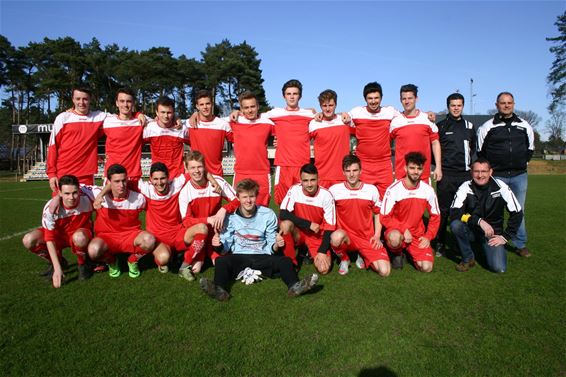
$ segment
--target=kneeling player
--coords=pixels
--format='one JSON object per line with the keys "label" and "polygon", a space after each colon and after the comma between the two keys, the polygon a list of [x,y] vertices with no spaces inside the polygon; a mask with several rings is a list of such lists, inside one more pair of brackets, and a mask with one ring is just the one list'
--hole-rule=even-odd
{"label": "kneeling player", "polygon": [[335,227],[335,215],[334,200],[329,191],[318,186],[318,172],[315,166],[309,163],[302,166],[300,170],[300,183],[292,186],[283,200],[280,209],[281,228],[285,242],[285,255],[290,257],[297,265],[295,245],[306,245],[310,255],[314,260],[314,264],[317,270],[322,274],[328,273],[331,267],[330,246],[330,236]]}
{"label": "kneeling player", "polygon": [[[386,191],[381,208],[381,222],[386,227],[385,237],[387,245],[395,256],[392,263],[392,267],[398,269],[403,268],[403,250],[406,249],[412,258],[417,269],[423,272],[431,272],[433,268],[434,254],[430,246],[430,242],[435,236],[439,226],[440,219],[436,195],[433,188],[421,179],[426,158],[419,152],[410,152],[405,155],[405,176],[391,185]],[[426,229],[422,219],[426,210],[429,214],[429,223]]]}
{"label": "kneeling player", "polygon": [[[88,249],[92,259],[104,261],[109,264],[109,275],[114,278],[120,276],[121,272],[115,254],[122,253],[130,254],[128,258],[129,276],[134,279],[140,276],[140,271],[138,265],[138,260],[145,255],[150,253],[154,250],[156,242],[154,235],[141,229],[141,223],[139,219],[139,214],[146,206],[146,200],[140,193],[127,189],[128,180],[126,169],[117,163],[108,168],[107,175],[111,192],[103,197],[101,208],[97,210],[97,214],[94,226],[96,236],[90,243]],[[93,200],[102,189],[92,185],[89,194]]]}
{"label": "kneeling player", "polygon": [[86,263],[86,255],[87,247],[92,236],[92,230],[91,214],[93,210],[91,200],[86,196],[81,194],[78,178],[71,175],[64,175],[58,181],[58,192],[52,199],[48,201],[43,210],[42,228],[36,229],[26,234],[22,240],[25,247],[35,254],[45,259],[51,264],[49,269],[43,275],[52,280],[53,287],[57,288],[61,286],[64,277],[63,270],[67,266],[67,262],[62,255],[62,250],[67,247],[71,247],[72,252],[77,256],[79,275],[79,280],[86,280],[92,276],[92,271]]}
{"label": "kneeling player", "polygon": [[236,212],[226,218],[224,231],[220,235],[216,233],[212,240],[212,244],[219,252],[231,253],[217,259],[215,268],[214,283],[203,277],[200,281],[201,287],[208,295],[221,301],[229,300],[230,296],[227,290],[230,283],[242,271],[247,268],[261,271],[262,275],[271,277],[278,272],[288,288],[288,296],[295,297],[308,291],[317,283],[318,275],[312,274],[300,281],[289,257],[273,255],[278,249],[284,247],[285,241],[277,231],[277,217],[271,209],[261,206],[256,206],[256,199],[259,189],[259,185],[251,179],[244,179],[237,184],[236,190],[240,205]]}
{"label": "kneeling player", "polygon": [[336,203],[337,229],[331,236],[331,246],[341,260],[339,271],[341,275],[347,274],[350,261],[347,252],[357,250],[363,258],[363,266],[369,266],[381,276],[388,276],[390,272],[390,264],[387,252],[380,239],[382,227],[379,218],[379,213],[381,204],[376,186],[360,182],[361,170],[361,162],[357,156],[349,154],[343,158],[342,167],[346,181],[329,187]]}

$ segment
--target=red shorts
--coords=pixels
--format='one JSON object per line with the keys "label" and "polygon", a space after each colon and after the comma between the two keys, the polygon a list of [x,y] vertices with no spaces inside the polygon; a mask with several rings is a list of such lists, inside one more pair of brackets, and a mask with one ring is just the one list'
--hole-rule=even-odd
{"label": "red shorts", "polygon": [[344,182],[344,179],[334,180],[325,180],[319,179],[318,183],[320,187],[322,187],[328,189],[333,185],[335,184]]}
{"label": "red shorts", "polygon": [[[74,254],[75,248],[72,240],[73,234],[63,234],[59,233],[56,237],[50,241],[54,242],[56,250],[61,251],[65,248],[70,247]],[[39,250],[47,250],[46,242],[47,242],[45,229],[41,227],[37,229],[42,232],[42,236],[44,243],[37,246],[36,249]],[[87,237],[92,240],[92,231],[86,228],[81,228],[76,231],[81,230],[86,233]]]}
{"label": "red shorts", "polygon": [[361,181],[367,183],[372,184],[376,186],[382,199],[387,189],[393,182],[393,170],[391,160],[385,160],[387,161],[380,162],[362,161],[363,167],[361,177]]}
{"label": "red shorts", "polygon": [[[320,247],[322,243],[322,233],[316,234],[311,233],[313,232],[306,232],[302,230],[297,228],[299,232],[300,237],[297,243],[296,241],[296,246],[306,245],[310,256],[314,259],[317,254]],[[331,255],[329,251],[327,251],[327,255]]]}
{"label": "red shorts", "polygon": [[350,241],[350,245],[343,244],[335,250],[345,252],[354,251],[358,251],[364,260],[365,265],[367,269],[374,261],[381,260],[389,261],[389,257],[387,251],[385,247],[378,249],[374,249],[371,245],[369,239],[366,239],[354,234],[350,234],[346,233]]}
{"label": "red shorts", "polygon": [[[398,249],[391,251],[395,252],[401,250],[406,249],[415,262],[421,261],[425,261],[429,262],[434,263],[434,253],[431,247],[423,248],[418,247],[419,242],[418,238],[422,236],[413,235],[413,241],[409,244],[403,242],[402,246]],[[388,238],[389,233],[394,230],[398,231],[403,234],[399,229],[392,228],[385,231],[385,238]]]}
{"label": "red shorts", "polygon": [[126,232],[117,233],[113,233],[97,234],[97,237],[101,238],[106,244],[111,254],[128,253],[133,254],[139,252],[134,245],[135,240],[142,231],[141,229],[137,229]]}
{"label": "red shorts", "polygon": [[259,174],[245,174],[236,172],[234,176],[233,183],[234,190],[239,182],[245,179],[251,179],[255,181],[259,184],[259,191],[257,196],[256,203],[263,206],[269,207],[269,204],[271,196],[271,176],[269,173]]}
{"label": "red shorts", "polygon": [[154,232],[150,232],[155,235],[157,242],[166,244],[175,251],[182,251],[187,249],[184,239],[185,234],[188,228],[184,227],[181,223],[175,228],[171,229],[167,232],[160,232],[162,233]]}
{"label": "red shorts", "polygon": [[290,187],[295,184],[300,182],[300,167],[290,166],[277,166],[275,175],[274,196],[274,200],[279,206],[285,197]]}

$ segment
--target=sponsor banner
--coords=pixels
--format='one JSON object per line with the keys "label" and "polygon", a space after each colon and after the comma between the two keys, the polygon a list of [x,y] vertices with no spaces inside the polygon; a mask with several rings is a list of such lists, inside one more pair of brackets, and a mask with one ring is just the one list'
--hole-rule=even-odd
{"label": "sponsor banner", "polygon": [[53,124],[28,124],[26,125],[12,125],[12,133],[15,134],[50,134],[53,128]]}

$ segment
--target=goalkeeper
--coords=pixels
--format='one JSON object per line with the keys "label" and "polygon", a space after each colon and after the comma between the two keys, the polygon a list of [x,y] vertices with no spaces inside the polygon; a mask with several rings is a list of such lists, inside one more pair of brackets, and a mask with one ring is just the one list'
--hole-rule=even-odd
{"label": "goalkeeper", "polygon": [[200,283],[202,290],[211,297],[221,301],[227,301],[230,297],[228,286],[239,274],[248,285],[255,280],[261,280],[261,276],[272,277],[278,273],[288,288],[288,297],[296,297],[310,290],[318,282],[318,274],[309,275],[300,281],[290,258],[282,255],[274,255],[279,249],[284,247],[285,243],[282,237],[277,231],[277,218],[274,212],[266,207],[256,205],[256,199],[259,188],[258,183],[250,179],[243,179],[235,188],[240,205],[234,214],[229,215],[224,222],[224,229],[220,234],[216,233],[212,240],[212,245],[219,252],[225,255],[216,259],[214,281],[210,281],[206,278],[201,278]]}

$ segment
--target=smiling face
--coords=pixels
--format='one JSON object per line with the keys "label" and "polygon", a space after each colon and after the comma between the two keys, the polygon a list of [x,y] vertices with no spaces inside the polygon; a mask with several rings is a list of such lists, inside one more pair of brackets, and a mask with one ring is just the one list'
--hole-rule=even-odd
{"label": "smiling face", "polygon": [[131,118],[134,106],[134,99],[131,95],[124,93],[118,93],[116,101],[116,105],[118,109],[120,118],[123,119],[127,119]]}
{"label": "smiling face", "polygon": [[405,166],[406,176],[407,178],[411,184],[416,185],[420,179],[421,176],[423,171],[423,165],[419,165],[415,163],[411,162],[410,162]]}
{"label": "smiling face", "polygon": [[377,92],[372,92],[367,94],[365,98],[367,106],[367,110],[370,112],[375,113],[379,111],[382,98],[380,93],[376,91]]}
{"label": "smiling face", "polygon": [[200,116],[206,119],[209,119],[213,117],[213,105],[211,99],[208,97],[202,97],[197,100],[196,107],[198,111]]}
{"label": "smiling face", "polygon": [[205,168],[204,163],[194,160],[189,160],[187,164],[186,168],[193,182],[198,185],[203,186],[206,182]]}
{"label": "smiling face", "polygon": [[303,172],[300,176],[301,178],[301,184],[302,188],[305,192],[306,193],[311,196],[315,195],[318,190],[318,174],[311,174]]}
{"label": "smiling face", "polygon": [[511,117],[514,111],[514,100],[512,96],[507,94],[502,94],[499,98],[496,103],[496,106],[499,113],[505,118]]}
{"label": "smiling face", "polygon": [[489,181],[492,174],[492,170],[488,163],[483,163],[477,162],[472,165],[472,176],[473,180],[477,185],[482,186],[486,185]]}
{"label": "smiling face", "polygon": [[74,89],[72,97],[73,107],[76,112],[82,115],[87,115],[90,110],[90,94]]}
{"label": "smiling face", "polygon": [[453,99],[455,100],[450,100],[449,107],[448,105],[448,110],[451,116],[457,119],[461,117],[464,106],[463,100],[459,99]]}
{"label": "smiling face", "polygon": [[253,120],[257,119],[258,115],[258,109],[257,100],[252,98],[250,99],[244,99],[242,100],[240,105],[241,109],[240,110],[243,114],[245,118],[249,120]]}
{"label": "smiling face", "polygon": [[151,174],[150,181],[153,186],[158,194],[163,195],[167,193],[169,188],[168,181],[168,177],[166,173],[161,171],[155,171]]}
{"label": "smiling face", "polygon": [[416,106],[417,98],[413,92],[402,92],[400,97],[401,103],[406,114],[412,114],[414,111]]}
{"label": "smiling face", "polygon": [[359,164],[357,163],[353,163],[344,169],[343,172],[349,187],[352,188],[356,188],[359,186],[361,173],[361,169]]}
{"label": "smiling face", "polygon": [[256,205],[257,194],[253,191],[242,191],[237,193],[237,196],[240,203],[240,210],[246,215],[253,213],[255,209]]}

